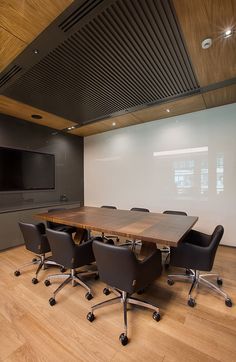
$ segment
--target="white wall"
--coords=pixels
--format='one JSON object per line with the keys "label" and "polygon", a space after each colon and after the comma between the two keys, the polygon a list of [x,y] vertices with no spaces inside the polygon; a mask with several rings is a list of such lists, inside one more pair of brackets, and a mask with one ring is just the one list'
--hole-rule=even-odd
{"label": "white wall", "polygon": [[[166,209],[179,210],[184,210],[190,215],[200,216],[195,228],[210,234],[217,224],[222,224],[225,228],[223,243],[236,246],[236,235],[235,231],[236,217],[236,103],[229,105],[143,124],[110,131],[105,133],[85,138],[84,147],[85,189],[85,205],[91,206],[114,205],[121,209],[129,209],[133,207],[146,207],[155,212],[161,212]],[[172,155],[165,152],[172,151]],[[153,152],[157,152],[156,157]]]}

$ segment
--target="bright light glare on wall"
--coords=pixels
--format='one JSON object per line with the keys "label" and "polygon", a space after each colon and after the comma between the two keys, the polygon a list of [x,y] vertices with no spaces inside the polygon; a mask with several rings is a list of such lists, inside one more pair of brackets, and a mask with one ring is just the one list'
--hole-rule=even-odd
{"label": "bright light glare on wall", "polygon": [[153,152],[153,156],[155,157],[162,156],[176,155],[183,154],[197,153],[202,152],[208,152],[208,146],[205,146],[203,147],[189,148],[185,149],[181,149],[165,151]]}

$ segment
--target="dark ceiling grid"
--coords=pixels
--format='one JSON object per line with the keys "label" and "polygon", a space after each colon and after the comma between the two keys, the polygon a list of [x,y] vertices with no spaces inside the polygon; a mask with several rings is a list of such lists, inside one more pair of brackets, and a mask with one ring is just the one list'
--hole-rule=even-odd
{"label": "dark ceiling grid", "polygon": [[[44,53],[38,61],[27,68],[24,73],[8,86],[3,93],[17,100],[35,107],[82,124],[135,110],[185,95],[199,92],[199,88],[181,36],[170,0],[85,0],[73,5],[71,12],[66,10],[64,18],[60,15],[60,20],[54,23],[48,31],[48,42],[45,46]],[[57,39],[56,46],[53,42],[56,33]],[[33,46],[37,49],[37,38]],[[45,53],[45,49],[51,50]],[[5,74],[6,80],[9,75]]]}
{"label": "dark ceiling grid", "polygon": [[3,75],[0,79],[0,87],[1,87],[13,78],[17,73],[21,71],[22,68],[20,66],[16,65],[13,65],[15,66],[11,67],[9,71]]}

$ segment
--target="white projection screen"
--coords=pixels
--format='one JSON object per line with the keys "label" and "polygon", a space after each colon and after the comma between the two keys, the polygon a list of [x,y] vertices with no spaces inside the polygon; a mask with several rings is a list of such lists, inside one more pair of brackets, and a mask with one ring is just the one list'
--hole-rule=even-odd
{"label": "white projection screen", "polygon": [[145,207],[154,212],[162,212],[167,209],[185,211],[190,215],[197,215],[200,219],[194,228],[207,233],[211,233],[217,224],[223,224],[225,231],[222,243],[236,246],[235,225],[236,219],[236,103],[229,105],[138,125],[110,131],[102,134],[86,137],[84,151],[85,187],[85,205],[91,206],[114,205],[121,209],[129,209],[133,207]]}

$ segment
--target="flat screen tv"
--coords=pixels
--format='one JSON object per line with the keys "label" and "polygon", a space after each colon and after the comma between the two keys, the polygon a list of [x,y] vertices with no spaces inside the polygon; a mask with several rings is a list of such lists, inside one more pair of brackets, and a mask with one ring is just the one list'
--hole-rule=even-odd
{"label": "flat screen tv", "polygon": [[34,190],[40,190],[55,189],[55,155],[42,153],[23,150],[0,147],[0,191],[11,191]]}

